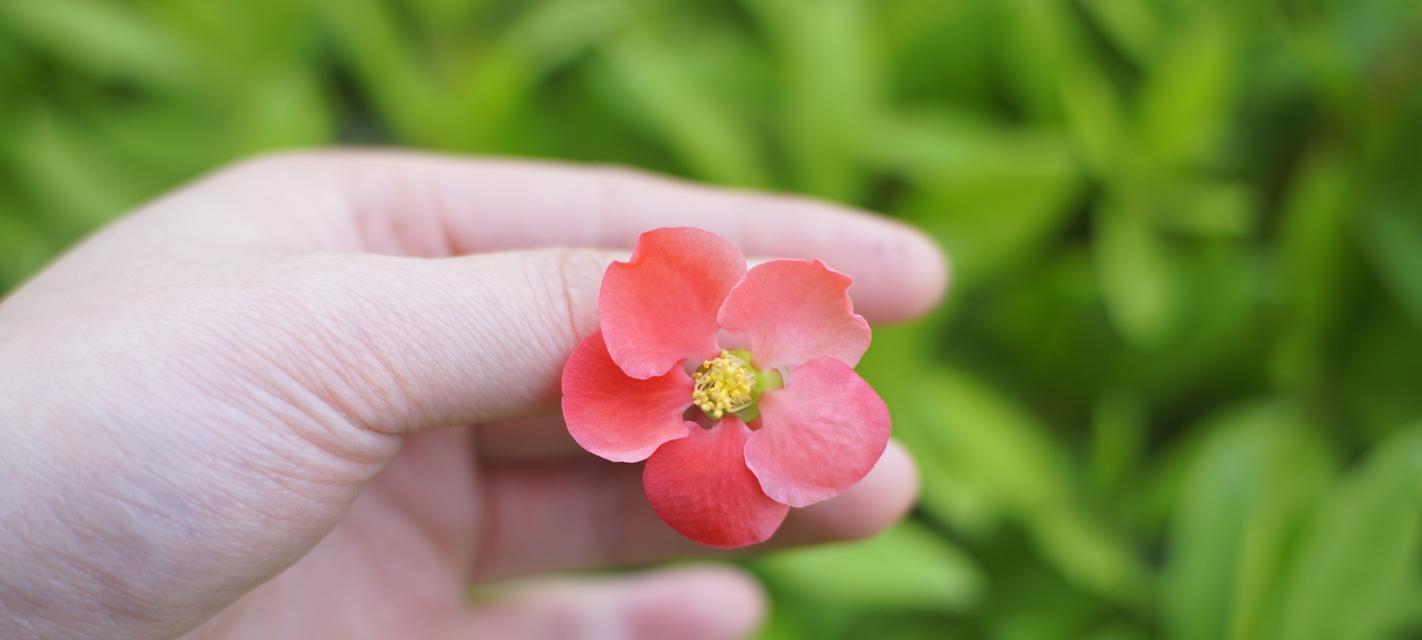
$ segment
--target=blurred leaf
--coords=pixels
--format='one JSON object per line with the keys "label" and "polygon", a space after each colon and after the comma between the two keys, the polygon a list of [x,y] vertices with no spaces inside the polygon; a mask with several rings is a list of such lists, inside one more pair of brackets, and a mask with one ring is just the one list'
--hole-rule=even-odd
{"label": "blurred leaf", "polygon": [[539,62],[541,73],[562,65],[587,48],[617,33],[631,16],[624,3],[617,0],[556,0],[534,4],[502,37],[503,42],[525,57]]}
{"label": "blurred leaf", "polygon": [[923,526],[905,521],[864,542],[835,544],[800,550],[780,552],[756,561],[754,566],[772,588],[792,594],[798,599],[812,599],[821,607],[876,608],[894,610],[962,611],[974,607],[983,596],[986,586],[979,569],[970,557]]}
{"label": "blurred leaf", "polygon": [[1378,310],[1366,317],[1360,318],[1347,327],[1348,340],[1343,345],[1344,361],[1336,379],[1347,411],[1347,423],[1356,425],[1360,434],[1375,440],[1405,424],[1422,418],[1422,394],[1417,393],[1417,380],[1422,379],[1422,328],[1395,309]]}
{"label": "blurred leaf", "polygon": [[875,119],[880,82],[880,67],[866,35],[868,17],[863,0],[828,0],[812,3],[761,0],[748,3],[766,26],[779,59],[785,102],[782,127],[795,171],[797,187],[806,192],[840,200],[857,200],[865,185],[864,173],[859,170],[856,143],[860,142],[859,130]]}
{"label": "blurred leaf", "polygon": [[1136,603],[1144,587],[1145,572],[1122,539],[1085,514],[1073,490],[1074,476],[1061,457],[1060,447],[1051,442],[1039,421],[1008,398],[961,372],[942,366],[922,382],[927,393],[919,400],[929,404],[927,410],[939,416],[939,425],[931,434],[945,461],[945,468],[957,481],[1021,520],[1046,558],[1069,579],[1103,595],[1127,603]]}
{"label": "blurred leaf", "polygon": [[1115,626],[1111,626],[1101,629],[1094,630],[1083,637],[1086,640],[1146,640],[1152,637],[1148,632],[1138,627],[1121,624]]}
{"label": "blurred leaf", "polygon": [[1004,545],[1001,555],[991,558],[995,566],[992,606],[984,611],[984,632],[960,635],[1010,640],[1074,639],[1082,637],[1088,629],[1114,618],[1113,611],[1091,595],[1076,588],[1051,569],[1038,563],[1022,562],[1015,545]]}
{"label": "blurred leaf", "polygon": [[1102,72],[1103,66],[1087,45],[1081,24],[1062,2],[1043,2],[1035,0],[1016,0],[1001,4],[1012,26],[1013,45],[1007,52],[1019,79],[1019,89],[1026,91],[1028,104],[1040,115],[1062,115],[1080,156],[1095,173],[1103,176],[1114,172],[1122,160],[1117,155],[1126,151],[1130,138],[1124,126],[1126,118],[1116,89]]}
{"label": "blurred leaf", "polygon": [[1284,329],[1277,335],[1273,364],[1273,376],[1288,387],[1318,388],[1326,366],[1324,341],[1341,319],[1348,273],[1353,192],[1345,159],[1335,151],[1324,149],[1311,154],[1286,201],[1280,237],[1282,287],[1288,294],[1283,314]]}
{"label": "blurred leaf", "polygon": [[1303,418],[1290,406],[1263,404],[1237,410],[1218,418],[1211,436],[1193,465],[1173,517],[1163,587],[1165,620],[1174,639],[1256,638],[1262,624],[1268,600],[1278,587],[1278,575],[1285,548],[1317,496],[1325,489],[1332,467],[1321,445],[1307,431]]}
{"label": "blurred leaf", "polygon": [[488,0],[407,0],[408,10],[427,33],[441,32],[455,25],[484,17],[489,13],[490,5],[496,4]]}
{"label": "blurred leaf", "polygon": [[[884,106],[907,103],[906,96],[916,96],[915,103],[953,103],[957,105],[983,102],[1000,89],[1001,71],[990,57],[1000,44],[1001,29],[995,17],[996,3],[979,2],[927,3],[916,0],[881,0],[872,4],[878,28],[872,40],[886,64]],[[940,64],[926,64],[926,61],[946,61]],[[895,96],[887,95],[887,89],[893,89]]]}
{"label": "blurred leaf", "polygon": [[1145,0],[1085,0],[1080,4],[1101,26],[1116,46],[1136,64],[1143,64],[1149,60],[1158,44],[1163,29],[1160,18],[1155,14],[1156,8],[1152,3]]}
{"label": "blurred leaf", "polygon": [[36,271],[51,255],[50,244],[38,230],[30,226],[14,213],[14,205],[0,202],[0,292],[6,291]]}
{"label": "blurred leaf", "polygon": [[1168,208],[1169,216],[1163,222],[1163,226],[1171,230],[1207,238],[1242,238],[1250,236],[1256,230],[1258,214],[1258,197],[1249,185],[1231,181],[1211,181],[1190,185],[1184,188],[1174,206]]}
{"label": "blurred leaf", "polygon": [[237,143],[239,152],[245,153],[276,148],[300,146],[312,146],[329,141],[332,135],[332,124],[324,101],[311,77],[297,69],[288,69],[281,73],[275,73],[243,98],[246,104],[240,112],[242,119],[238,126]]}
{"label": "blurred leaf", "polygon": [[1154,538],[1167,531],[1172,521],[1174,510],[1193,478],[1193,471],[1206,445],[1213,440],[1221,425],[1217,420],[1201,426],[1195,425],[1163,444],[1152,458],[1152,466],[1143,472],[1143,476],[1135,491],[1128,495],[1125,518],[1138,529]]}
{"label": "blurred leaf", "polygon": [[463,150],[499,151],[510,144],[503,139],[510,124],[526,106],[527,95],[536,79],[532,72],[533,63],[511,48],[501,45],[485,50],[457,81],[448,118],[461,120],[458,131],[462,132],[462,138],[453,138]]}
{"label": "blurred leaf", "polygon": [[1175,330],[1180,301],[1177,278],[1165,245],[1140,206],[1113,198],[1099,209],[1094,219],[1096,227],[1093,249],[1106,307],[1114,323],[1127,342],[1138,347],[1147,347],[1159,344]]}
{"label": "blurred leaf", "polygon": [[980,536],[996,527],[1002,515],[1002,507],[990,494],[990,489],[969,482],[953,465],[951,458],[952,451],[946,447],[940,433],[942,420],[935,397],[939,390],[923,381],[935,366],[922,346],[930,340],[932,325],[927,322],[876,330],[873,346],[857,369],[879,392],[889,406],[893,420],[893,436],[908,446],[920,471],[920,506],[942,522],[952,524]]}
{"label": "blurred leaf", "polygon": [[[1111,379],[1121,360],[1121,343],[1104,312],[1097,274],[1089,250],[1078,238],[1058,244],[1048,255],[1028,259],[976,295],[971,290],[956,300],[950,298],[950,308],[959,314],[962,334],[948,344],[977,365],[1029,391],[1035,405],[1070,412],[1067,424],[1062,425],[1075,436],[1074,426],[1086,424],[1092,397],[1101,392],[1103,385],[1116,386]],[[1075,226],[1065,234],[1081,234],[1081,226]]]}
{"label": "blurred leaf", "polygon": [[150,194],[216,166],[233,155],[239,141],[232,140],[230,127],[224,124],[221,132],[215,132],[214,122],[230,118],[232,114],[214,114],[195,109],[191,104],[156,103],[120,110],[106,109],[99,105],[82,114],[82,119],[93,124],[93,133],[89,140],[90,149],[96,152],[96,157],[114,157],[109,162],[120,164],[132,170],[128,179],[136,188]]}
{"label": "blurred leaf", "polygon": [[1093,413],[1090,458],[1091,477],[1096,490],[1106,492],[1118,488],[1136,469],[1140,463],[1149,426],[1147,408],[1139,395],[1128,391],[1116,390],[1105,393],[1096,400]]}
{"label": "blurred leaf", "polygon": [[682,51],[644,34],[620,36],[601,51],[616,81],[609,98],[632,118],[643,123],[655,135],[665,139],[666,143],[697,177],[724,184],[747,186],[765,186],[769,179],[753,141],[757,139],[740,116],[713,91],[697,80],[695,71],[687,64]]}
{"label": "blurred leaf", "polygon": [[177,91],[196,78],[188,65],[189,53],[169,35],[148,22],[134,6],[96,0],[65,0],[61,2],[18,0],[0,0],[0,31],[42,49],[57,59],[103,78],[140,81],[157,88]]}
{"label": "blurred leaf", "polygon": [[1175,314],[1167,339],[1122,358],[1115,382],[1138,387],[1156,404],[1197,403],[1201,397],[1213,398],[1213,405],[1223,405],[1249,397],[1258,378],[1269,329],[1262,304],[1270,290],[1266,276],[1269,263],[1245,242],[1175,243],[1170,244],[1170,270],[1176,290]]}
{"label": "blurred leaf", "polygon": [[442,99],[441,88],[429,65],[421,60],[405,36],[395,28],[396,24],[385,4],[379,0],[321,0],[322,13],[362,84],[362,89],[399,137],[419,145],[449,148],[451,139],[458,139],[466,124],[461,118],[456,121],[440,112],[447,101]]}
{"label": "blurred leaf", "polygon": [[1090,591],[1132,608],[1143,608],[1149,604],[1151,585],[1150,577],[1121,535],[1087,516],[1082,509],[1069,506],[1043,508],[1032,515],[1030,526],[1035,541],[1049,561],[1071,581]]}
{"label": "blurred leaf", "polygon": [[1393,596],[1416,591],[1419,536],[1418,527],[1422,504],[1422,426],[1415,426],[1378,445],[1363,467],[1347,476],[1317,509],[1299,542],[1279,604],[1279,622],[1274,637],[1296,640],[1339,640],[1394,637],[1401,607],[1415,609],[1415,602],[1403,602]]}
{"label": "blurred leaf", "polygon": [[163,0],[145,3],[155,27],[160,27],[181,44],[188,58],[186,62],[200,75],[195,86],[188,89],[181,98],[188,101],[197,99],[220,101],[261,79],[271,70],[314,70],[316,2],[290,2],[286,0],[247,0],[241,3],[212,2],[205,0]]}
{"label": "blurred leaf", "polygon": [[769,611],[769,619],[751,637],[755,640],[793,640],[803,638],[815,637],[815,632],[812,628],[812,622],[818,620],[813,613],[805,613],[798,610],[788,603],[777,602],[775,606]]}
{"label": "blurred leaf", "polygon": [[929,402],[929,412],[937,417],[935,434],[953,472],[962,475],[1001,504],[1025,514],[1052,508],[1068,496],[1067,472],[1058,447],[1048,437],[1038,420],[1000,392],[985,385],[965,372],[944,366],[926,374],[921,386],[932,393],[920,397],[920,401]]}
{"label": "blurred leaf", "polygon": [[[18,43],[8,38],[0,38],[0,83],[7,89],[6,94],[12,93],[14,87],[20,85],[31,70],[20,50]],[[4,116],[9,107],[11,99],[0,100],[0,116]],[[0,33],[4,32],[5,26],[3,20],[0,20]]]}
{"label": "blurred leaf", "polygon": [[1051,132],[994,126],[966,115],[946,112],[897,115],[862,127],[867,152],[878,164],[914,180],[923,190],[905,204],[905,211],[943,242],[953,260],[955,287],[971,287],[1032,255],[1070,220],[1071,204],[1081,181],[1066,141]]}
{"label": "blurred leaf", "polygon": [[23,181],[25,191],[51,214],[43,221],[45,233],[70,240],[121,213],[138,200],[138,194],[132,192],[120,175],[121,168],[97,162],[88,146],[87,134],[50,112],[40,110],[26,114],[25,124],[7,150],[16,177]]}
{"label": "blurred leaf", "polygon": [[1219,140],[1232,98],[1234,66],[1232,44],[1223,21],[1204,10],[1189,27],[1176,31],[1163,55],[1150,69],[1148,81],[1142,92],[1140,115],[1144,150],[1169,167],[1201,160]]}
{"label": "blurred leaf", "polygon": [[1422,328],[1422,214],[1414,203],[1406,205],[1394,201],[1381,203],[1370,210],[1362,219],[1363,225],[1362,234],[1364,247],[1381,279],[1416,324]]}

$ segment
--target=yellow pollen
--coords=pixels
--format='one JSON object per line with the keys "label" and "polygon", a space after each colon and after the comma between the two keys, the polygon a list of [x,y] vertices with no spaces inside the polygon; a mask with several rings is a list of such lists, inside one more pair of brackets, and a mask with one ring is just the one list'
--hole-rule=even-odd
{"label": "yellow pollen", "polygon": [[693,375],[694,388],[692,396],[693,403],[712,419],[720,419],[725,414],[740,411],[750,406],[754,401],[754,390],[756,383],[756,374],[747,362],[727,351],[722,351],[718,357],[703,362]]}

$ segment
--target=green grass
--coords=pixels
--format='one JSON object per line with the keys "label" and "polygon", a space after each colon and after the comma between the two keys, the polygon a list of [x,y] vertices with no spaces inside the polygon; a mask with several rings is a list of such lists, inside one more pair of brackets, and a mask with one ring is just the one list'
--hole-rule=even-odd
{"label": "green grass", "polygon": [[667,3],[648,0],[460,1],[0,0],[0,293],[16,285],[77,238],[146,199],[225,162],[268,149],[350,142],[629,164],[719,184],[795,191],[881,210],[926,228],[955,256],[952,301],[927,321],[879,331],[863,370],[891,403],[897,432],[924,469],[924,497],[910,521],[874,542],[778,555],[752,564],[777,601],[766,637],[1211,638],[1375,638],[1422,634],[1418,517],[1422,486],[1422,46],[1422,5],[1412,0],[766,0]]}

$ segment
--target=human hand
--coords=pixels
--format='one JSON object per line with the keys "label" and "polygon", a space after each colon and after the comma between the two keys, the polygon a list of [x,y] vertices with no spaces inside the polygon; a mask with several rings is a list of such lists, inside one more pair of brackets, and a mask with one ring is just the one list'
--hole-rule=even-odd
{"label": "human hand", "polygon": [[[616,578],[543,580],[489,604],[470,605],[467,584],[569,569],[719,554],[683,540],[657,519],[643,500],[638,467],[599,461],[573,444],[556,412],[559,372],[573,347],[596,327],[596,296],[604,268],[645,229],[674,225],[700,226],[728,237],[751,256],[819,257],[855,278],[855,307],[872,321],[907,319],[933,306],[945,284],[945,265],[932,243],[900,225],[808,200],[711,190],[623,171],[374,152],[282,154],[240,164],[150,204],[89,239],[0,304],[0,411],[7,439],[0,456],[0,637],[302,637],[739,636],[754,626],[762,603],[754,583],[729,569],[687,568]],[[917,480],[907,455],[893,443],[868,478],[842,496],[792,513],[771,546],[869,536],[901,516],[912,502]]]}

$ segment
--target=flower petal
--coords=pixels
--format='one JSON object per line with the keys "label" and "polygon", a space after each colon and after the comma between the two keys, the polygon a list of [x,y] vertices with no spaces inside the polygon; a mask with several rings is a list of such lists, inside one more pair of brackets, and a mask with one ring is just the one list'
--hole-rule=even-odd
{"label": "flower petal", "polygon": [[725,330],[750,339],[753,364],[758,368],[793,367],[818,357],[831,357],[853,367],[869,347],[871,332],[866,320],[855,313],[847,292],[852,280],[849,276],[834,271],[818,260],[775,260],[753,267],[729,295],[718,313],[718,320]]}
{"label": "flower petal", "polygon": [[688,538],[704,545],[726,548],[740,547],[764,541],[776,531],[788,512],[788,507],[772,500],[763,493],[757,480],[745,466],[744,447],[751,432],[738,418],[728,417],[710,429],[703,429],[690,422],[691,436],[663,444],[647,461],[644,471],[644,491],[653,509],[663,521]]}
{"label": "flower petal", "polygon": [[873,389],[848,366],[834,359],[820,357],[790,371],[784,388],[766,393],[759,401],[761,426],[749,439],[745,452],[747,465],[757,477],[766,495],[779,502],[795,507],[803,507],[837,495],[861,480],[873,467],[886,447],[890,431],[890,417],[886,406]]}
{"label": "flower petal", "polygon": [[644,232],[639,238],[630,261],[612,263],[605,273],[600,290],[599,309],[601,327],[612,358],[630,376],[641,379],[663,374],[684,359],[700,360],[716,353],[717,311],[728,294],[745,273],[745,259],[734,245],[714,233],[692,228],[665,228]]}
{"label": "flower petal", "polygon": [[683,415],[691,403],[692,380],[680,367],[661,376],[643,380],[628,377],[609,357],[601,332],[595,332],[576,347],[565,366],[562,377],[562,411],[569,433],[586,450],[606,459],[619,462],[634,462],[644,460],[664,442],[685,437],[689,431]]}

